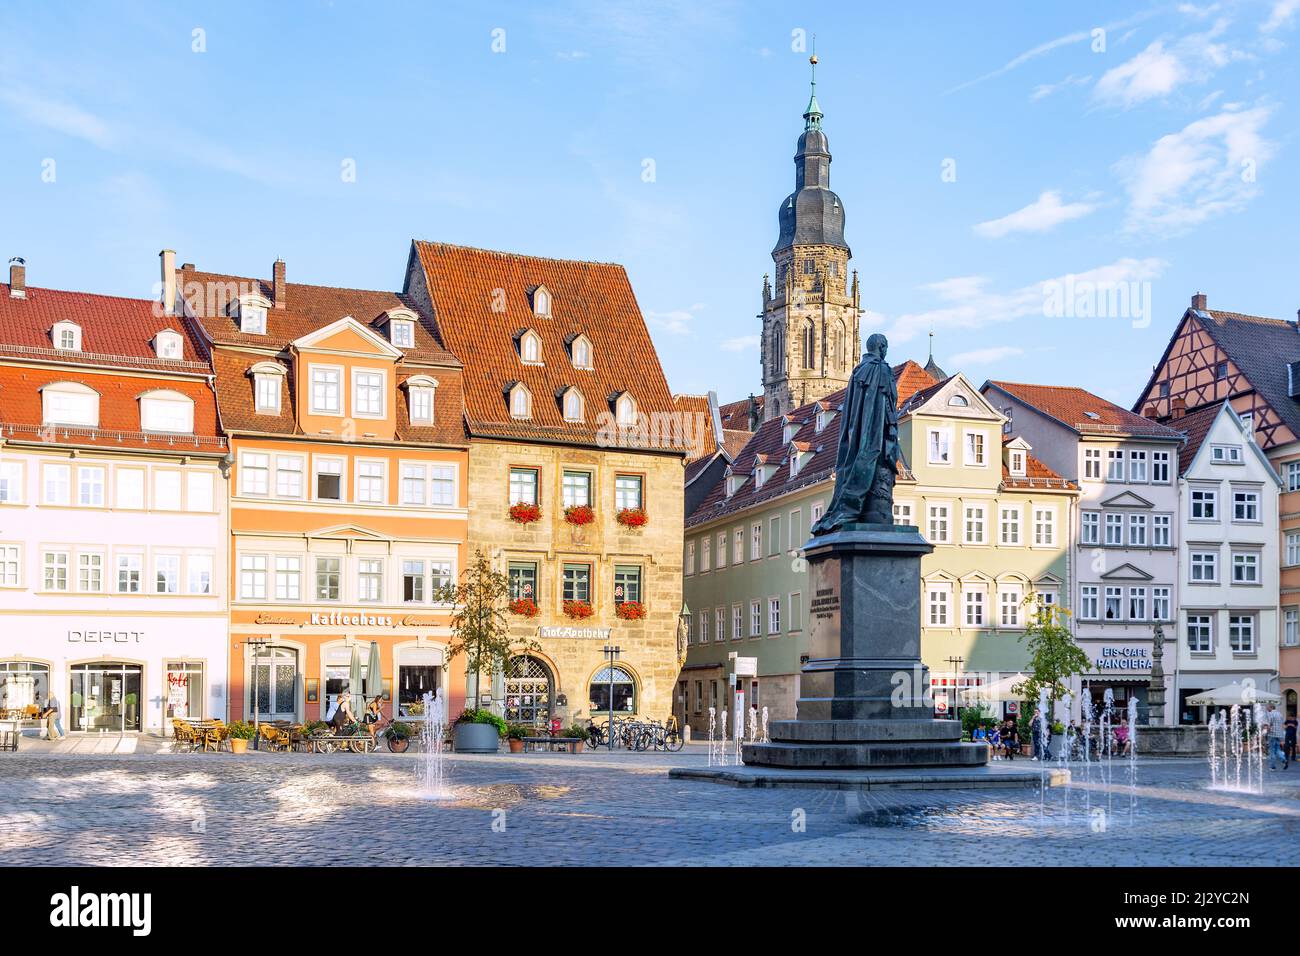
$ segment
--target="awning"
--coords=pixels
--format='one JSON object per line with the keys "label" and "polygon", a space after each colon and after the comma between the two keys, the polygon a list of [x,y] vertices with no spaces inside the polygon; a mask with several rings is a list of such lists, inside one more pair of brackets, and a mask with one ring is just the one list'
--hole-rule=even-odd
{"label": "awning", "polygon": [[1030,679],[1021,672],[984,685],[962,688],[958,690],[958,696],[964,701],[970,702],[977,701],[1001,701],[1020,700],[1024,698],[1024,693],[1017,693],[1016,689]]}

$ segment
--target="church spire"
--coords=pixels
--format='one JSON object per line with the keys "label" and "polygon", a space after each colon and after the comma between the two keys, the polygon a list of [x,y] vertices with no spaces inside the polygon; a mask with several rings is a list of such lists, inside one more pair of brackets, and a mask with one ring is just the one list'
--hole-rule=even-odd
{"label": "church spire", "polygon": [[816,97],[816,67],[818,60],[815,50],[815,34],[813,40],[813,52],[809,59],[811,66],[811,94],[809,103],[803,115],[805,122],[805,130],[820,129],[823,116]]}

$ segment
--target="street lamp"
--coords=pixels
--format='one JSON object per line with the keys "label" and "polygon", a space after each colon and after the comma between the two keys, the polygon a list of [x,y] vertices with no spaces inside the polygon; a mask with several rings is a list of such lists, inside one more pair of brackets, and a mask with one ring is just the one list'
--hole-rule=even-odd
{"label": "street lamp", "polygon": [[252,705],[254,720],[254,750],[260,750],[259,741],[260,736],[258,715],[259,711],[257,698],[258,684],[258,661],[260,657],[261,649],[270,643],[269,638],[250,638],[245,641],[245,647],[253,647],[253,662],[252,666],[253,681]]}
{"label": "street lamp", "polygon": [[602,649],[603,653],[607,660],[608,686],[608,701],[607,706],[609,715],[608,722],[609,731],[607,745],[611,753],[613,748],[614,728],[613,696],[614,680],[614,661],[618,659],[621,653],[621,647],[614,645],[605,645]]}
{"label": "street lamp", "polygon": [[960,687],[959,682],[959,669],[964,662],[964,658],[960,656],[951,656],[945,660],[948,663],[953,674],[953,699],[952,718],[959,720],[958,705]]}

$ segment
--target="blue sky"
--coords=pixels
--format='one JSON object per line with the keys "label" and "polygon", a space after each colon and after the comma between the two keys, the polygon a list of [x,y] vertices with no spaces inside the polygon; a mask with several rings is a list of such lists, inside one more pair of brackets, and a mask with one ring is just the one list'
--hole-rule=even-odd
{"label": "blue sky", "polygon": [[[149,297],[163,246],[204,269],[268,276],[273,258],[284,256],[291,281],[397,289],[411,237],[626,264],[674,391],[717,390],[724,401],[760,390],[756,316],[809,87],[805,39],[817,34],[818,90],[867,316],[862,328],[889,333],[892,359],[924,358],[931,327],[939,363],[972,377],[1080,384],[1126,405],[1134,399],[1193,292],[1206,291],[1212,308],[1291,318],[1300,304],[1297,286],[1296,51],[1300,44],[1300,0],[1204,0],[1198,3],[1012,3],[864,4],[662,3],[434,4],[362,3],[26,4],[2,0],[0,13],[0,258],[27,257],[30,284]],[[1124,283],[1128,308],[1102,317],[1051,314],[1047,292],[1066,275]]]}

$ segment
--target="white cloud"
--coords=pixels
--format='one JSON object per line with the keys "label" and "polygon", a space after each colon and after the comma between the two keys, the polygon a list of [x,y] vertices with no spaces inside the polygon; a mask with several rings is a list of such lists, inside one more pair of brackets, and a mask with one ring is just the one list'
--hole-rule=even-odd
{"label": "white cloud", "polygon": [[1272,107],[1260,106],[1244,111],[1225,110],[1213,116],[1195,120],[1179,132],[1168,134],[1157,140],[1146,154],[1130,157],[1117,164],[1116,170],[1125,182],[1129,198],[1126,227],[1129,232],[1173,233],[1242,207],[1258,192],[1254,179],[1260,167],[1274,154],[1275,144],[1263,137],[1261,130],[1271,115]]}
{"label": "white cloud", "polygon": [[55,130],[59,132],[85,140],[103,149],[111,149],[118,137],[104,120],[70,103],[45,97],[27,90],[0,88],[0,101],[6,104],[17,114],[29,122]]}
{"label": "white cloud", "polygon": [[1013,233],[1041,233],[1049,231],[1062,223],[1089,215],[1097,208],[1094,204],[1083,202],[1063,204],[1059,191],[1048,190],[1041,193],[1037,200],[1018,210],[1000,218],[977,224],[973,229],[976,234],[986,238],[1001,238]]}
{"label": "white cloud", "polygon": [[739,352],[757,348],[760,343],[760,335],[746,335],[727,339],[722,342],[720,347],[723,351],[730,352]]}
{"label": "white cloud", "polygon": [[1152,258],[1140,259],[1124,258],[1083,272],[1049,278],[1005,293],[989,290],[990,279],[983,276],[964,276],[944,280],[921,287],[939,299],[938,307],[925,311],[900,315],[891,323],[887,334],[892,342],[905,342],[934,329],[977,329],[1030,317],[1044,321],[1045,303],[1045,287],[1070,283],[1071,287],[1082,288],[1089,284],[1102,287],[1149,281],[1159,276],[1165,267],[1163,260]]}
{"label": "white cloud", "polygon": [[1038,101],[1065,89],[1073,87],[1086,85],[1092,81],[1092,74],[1085,75],[1071,74],[1059,82],[1051,84],[1038,84],[1030,94],[1031,101]]}
{"label": "white cloud", "polygon": [[1163,39],[1154,41],[1134,57],[1106,72],[1096,84],[1093,97],[1097,102],[1127,109],[1149,100],[1168,96],[1185,84],[1207,82],[1216,70],[1235,60],[1248,58],[1248,54],[1232,48],[1219,40],[1229,26],[1229,20],[1219,19],[1205,32],[1187,35],[1168,47]]}
{"label": "white cloud", "polygon": [[973,366],[991,364],[1009,358],[1024,355],[1024,349],[1014,346],[995,346],[959,353],[948,358],[949,367]]}
{"label": "white cloud", "polygon": [[1177,8],[1179,13],[1189,16],[1196,19],[1204,19],[1216,12],[1220,9],[1220,3],[1212,3],[1203,7],[1199,7],[1191,3],[1180,3]]}
{"label": "white cloud", "polygon": [[648,324],[652,329],[674,335],[686,335],[693,334],[693,328],[695,321],[695,314],[706,307],[702,304],[697,303],[685,309],[676,309],[663,312],[647,311],[645,315]]}
{"label": "white cloud", "polygon": [[1289,25],[1291,21],[1300,10],[1300,0],[1276,0],[1271,9],[1269,17],[1260,27],[1261,32],[1272,32]]}

